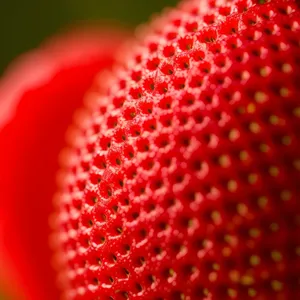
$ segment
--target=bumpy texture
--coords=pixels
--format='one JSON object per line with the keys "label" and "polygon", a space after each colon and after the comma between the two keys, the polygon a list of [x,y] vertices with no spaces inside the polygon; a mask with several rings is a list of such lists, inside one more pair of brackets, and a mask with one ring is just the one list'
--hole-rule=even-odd
{"label": "bumpy texture", "polygon": [[127,66],[118,70],[110,83],[107,94],[97,96],[96,106],[78,126],[63,173],[60,190],[55,200],[57,207],[57,262],[61,267],[60,277],[65,289],[65,299],[182,299],[298,299],[300,295],[299,280],[300,256],[300,185],[300,13],[297,1],[257,1],[253,0],[213,1],[184,1],[177,9],[167,12],[141,32],[141,40],[126,60]]}
{"label": "bumpy texture", "polygon": [[[55,182],[58,165],[58,154],[65,145],[65,135],[75,109],[82,105],[86,91],[90,88],[95,76],[99,71],[111,68],[114,61],[114,54],[127,35],[115,30],[103,31],[90,28],[84,29],[74,29],[48,41],[38,49],[22,57],[11,66],[0,81],[0,227],[0,254],[1,266],[0,275],[6,278],[12,276],[6,282],[20,293],[13,299],[48,300],[59,299],[59,291],[56,286],[55,273],[51,265],[51,253],[48,242],[50,231],[48,220],[52,207],[52,199],[56,187]],[[8,274],[3,262],[7,263]]]}

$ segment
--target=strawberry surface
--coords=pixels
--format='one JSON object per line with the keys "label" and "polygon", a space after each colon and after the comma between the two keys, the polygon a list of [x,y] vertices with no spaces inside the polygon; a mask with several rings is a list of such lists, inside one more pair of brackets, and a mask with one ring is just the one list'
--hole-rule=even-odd
{"label": "strawberry surface", "polygon": [[110,69],[114,61],[114,56],[120,44],[125,38],[126,34],[112,30],[99,30],[90,28],[66,32],[48,41],[38,49],[21,57],[6,72],[0,82],[0,197],[1,201],[0,210],[0,235],[1,261],[5,262],[5,266],[1,264],[1,274],[6,280],[6,284],[18,292],[17,299],[43,300],[47,299],[52,300],[59,299],[59,292],[56,286],[55,273],[51,265],[51,253],[48,243],[50,228],[48,224],[48,220],[52,207],[52,199],[55,188],[55,181],[58,164],[58,153],[65,144],[65,135],[75,109],[82,105],[85,93],[90,87],[96,74],[102,70]]}
{"label": "strawberry surface", "polygon": [[57,208],[55,237],[56,245],[56,263],[60,270],[60,279],[66,299],[218,299],[299,299],[300,192],[300,14],[298,1],[268,1],[242,0],[224,1],[182,1],[177,9],[167,11],[150,25],[140,31],[140,39],[124,58],[125,67],[120,67],[108,82],[107,92],[95,97],[93,108],[87,109],[86,117],[73,126],[73,138],[66,155],[60,176],[60,188],[55,199]]}

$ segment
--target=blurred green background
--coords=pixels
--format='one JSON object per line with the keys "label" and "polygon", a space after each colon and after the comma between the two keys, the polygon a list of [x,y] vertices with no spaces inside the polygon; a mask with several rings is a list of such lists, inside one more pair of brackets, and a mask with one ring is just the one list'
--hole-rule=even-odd
{"label": "blurred green background", "polygon": [[[0,77],[12,60],[20,54],[36,47],[46,38],[54,34],[65,27],[85,21],[110,21],[118,23],[125,27],[133,28],[138,24],[146,22],[152,14],[159,12],[165,7],[173,6],[180,0],[77,0],[2,0],[0,10],[0,36],[1,40],[0,47]],[[4,292],[0,281],[0,300],[17,300],[10,297]]]}
{"label": "blurred green background", "polygon": [[1,1],[0,16],[0,35],[1,39],[0,54],[0,73],[1,75],[7,66],[16,56],[37,46],[48,36],[52,35],[60,29],[77,22],[84,21],[95,21],[102,20],[115,21],[122,24],[127,27],[133,27],[140,23],[146,22],[152,14],[160,11],[167,6],[174,6],[179,0],[77,0],[5,0]]}

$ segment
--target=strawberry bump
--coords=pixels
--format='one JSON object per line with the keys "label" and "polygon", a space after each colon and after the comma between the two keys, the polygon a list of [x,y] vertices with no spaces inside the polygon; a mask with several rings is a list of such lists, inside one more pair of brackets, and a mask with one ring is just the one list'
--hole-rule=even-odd
{"label": "strawberry bump", "polygon": [[69,156],[55,201],[57,207],[56,226],[56,259],[66,299],[299,299],[300,193],[300,13],[297,1],[257,1],[253,0],[215,1],[183,1],[178,8],[168,11],[139,33],[140,39],[124,60],[127,66],[118,68],[108,85],[107,92],[98,97],[98,105],[82,124],[77,125]]}

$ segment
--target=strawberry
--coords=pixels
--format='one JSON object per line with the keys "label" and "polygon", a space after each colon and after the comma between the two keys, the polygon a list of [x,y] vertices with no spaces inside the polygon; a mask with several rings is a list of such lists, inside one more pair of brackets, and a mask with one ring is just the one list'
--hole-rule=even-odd
{"label": "strawberry", "polygon": [[[88,28],[64,33],[60,36],[52,39],[38,49],[22,57],[9,68],[0,82],[0,141],[1,145],[0,156],[1,242],[1,259],[6,262],[11,278],[7,283],[24,290],[23,294],[15,296],[16,299],[45,300],[59,299],[59,293],[55,281],[55,273],[51,265],[51,252],[48,245],[48,237],[50,232],[48,220],[52,207],[51,202],[55,188],[55,176],[58,166],[58,153],[63,146],[67,127],[71,121],[74,110],[83,104],[84,94],[91,85],[95,76],[99,71],[110,69],[114,61],[114,56],[119,46],[125,38],[125,34],[112,30],[99,30]],[[1,263],[1,272],[4,277],[10,276]]]}
{"label": "strawberry", "polygon": [[191,0],[182,2],[177,9],[168,11],[141,32],[140,39],[123,59],[125,66],[119,68],[108,82],[106,92],[96,97],[93,109],[88,109],[87,117],[73,125],[73,139],[67,152],[60,176],[60,187],[55,199],[57,210],[53,245],[56,249],[56,263],[60,270],[59,278],[66,299],[218,299],[299,299],[300,193],[300,19],[299,3],[294,0],[281,1],[241,0]]}

